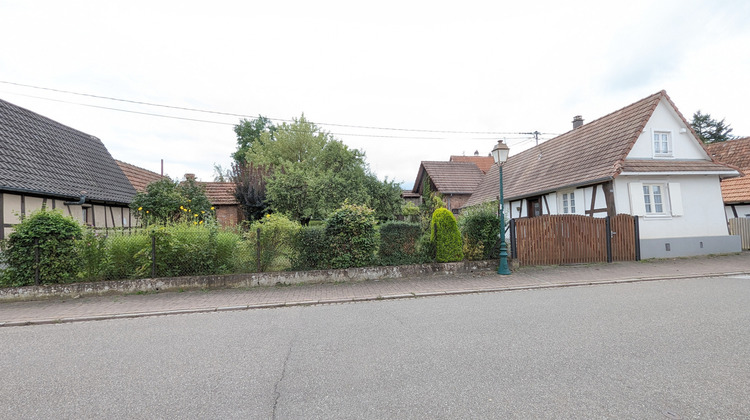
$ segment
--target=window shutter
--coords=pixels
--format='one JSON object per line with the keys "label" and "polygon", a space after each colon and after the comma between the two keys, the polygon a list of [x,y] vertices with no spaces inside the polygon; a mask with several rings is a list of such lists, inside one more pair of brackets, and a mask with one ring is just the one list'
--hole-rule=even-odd
{"label": "window shutter", "polygon": [[668,184],[671,212],[673,216],[680,216],[684,215],[681,193],[681,188],[679,183],[674,183],[670,182]]}
{"label": "window shutter", "polygon": [[643,193],[643,184],[638,182],[629,183],[630,200],[631,210],[631,214],[635,216],[645,216],[645,205]]}

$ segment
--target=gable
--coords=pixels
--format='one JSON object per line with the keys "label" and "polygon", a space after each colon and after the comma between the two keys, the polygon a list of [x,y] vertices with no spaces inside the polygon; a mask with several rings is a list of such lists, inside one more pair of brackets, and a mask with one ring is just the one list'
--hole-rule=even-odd
{"label": "gable", "polygon": [[681,160],[711,160],[708,154],[694,134],[689,125],[669,102],[661,99],[656,107],[629,153],[625,159],[654,159],[654,143],[653,138],[656,133],[667,133],[671,141],[672,152],[666,158]]}
{"label": "gable", "polygon": [[422,161],[418,172],[413,191],[422,194],[422,184],[425,176],[429,176],[436,191],[445,194],[472,194],[482,179],[482,173],[479,169],[476,164],[467,162],[456,162]]}
{"label": "gable", "polygon": [[99,139],[0,99],[0,190],[73,199],[78,200],[83,194],[90,201],[128,204],[135,194],[135,190]]}

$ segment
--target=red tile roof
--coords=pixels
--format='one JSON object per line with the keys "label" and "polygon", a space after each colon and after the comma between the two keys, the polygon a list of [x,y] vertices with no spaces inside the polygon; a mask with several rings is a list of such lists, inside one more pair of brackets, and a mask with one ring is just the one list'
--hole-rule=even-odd
{"label": "red tile roof", "polygon": [[495,163],[492,156],[454,156],[449,157],[451,162],[466,162],[475,163],[482,173],[486,173]]}
{"label": "red tile roof", "polygon": [[[518,154],[510,157],[503,167],[504,198],[509,201],[547,193],[564,188],[593,184],[613,179],[626,168],[631,171],[648,170],[645,162],[625,160],[660,101],[668,102],[688,128],[692,129],[664,90],[660,91],[623,108]],[[497,199],[499,188],[498,166],[494,164],[465,206],[470,206]],[[671,164],[648,162],[654,170],[691,171],[721,170],[728,172],[728,168],[705,161],[691,161],[687,163],[676,163],[670,160]]]}
{"label": "red tile roof", "polygon": [[[736,166],[745,174],[750,174],[750,137],[743,138],[717,143],[713,143],[706,146],[712,157],[721,162]],[[722,180],[721,184],[723,200],[727,204],[734,204],[750,202],[750,175],[745,175],[739,178]]]}
{"label": "red tile roof", "polygon": [[467,162],[448,162],[422,161],[420,166],[416,180],[413,188],[413,192],[422,194],[422,181],[425,175],[429,176],[438,192],[445,194],[471,194],[482,179],[482,173],[479,169],[476,164]]}
{"label": "red tile roof", "polygon": [[205,186],[206,190],[206,195],[212,205],[238,205],[239,203],[235,196],[236,184],[227,182],[197,182],[197,184]]}
{"label": "red tile roof", "polygon": [[117,160],[115,161],[137,192],[144,192],[147,185],[162,178],[160,174],[139,167],[128,163]]}

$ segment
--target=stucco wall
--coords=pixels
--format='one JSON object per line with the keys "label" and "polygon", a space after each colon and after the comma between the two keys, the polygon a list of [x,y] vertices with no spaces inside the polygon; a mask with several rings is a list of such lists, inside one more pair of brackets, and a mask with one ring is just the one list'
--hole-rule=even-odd
{"label": "stucco wall", "polygon": [[[661,101],[658,105],[649,121],[647,123],[644,130],[639,137],[627,158],[630,159],[650,159],[654,157],[653,148],[653,131],[666,131],[671,133],[673,150],[672,159],[710,159],[704,150],[679,118],[672,108],[665,101]],[[684,129],[685,133],[681,133]]]}
{"label": "stucco wall", "polygon": [[[724,236],[728,235],[728,230],[718,177],[714,175],[696,175],[694,176],[621,176],[615,179],[614,184],[615,205],[618,213],[638,214],[631,204],[629,184],[633,182],[648,183],[679,183],[681,192],[680,197],[683,211],[683,215],[647,216],[640,217],[640,232],[643,239]],[[665,196],[665,206],[667,200]]]}

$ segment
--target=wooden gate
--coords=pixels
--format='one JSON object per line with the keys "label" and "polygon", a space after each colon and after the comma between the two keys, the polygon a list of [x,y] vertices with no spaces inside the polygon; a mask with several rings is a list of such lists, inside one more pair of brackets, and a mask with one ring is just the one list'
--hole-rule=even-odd
{"label": "wooden gate", "polygon": [[513,219],[511,223],[511,242],[512,256],[518,259],[520,265],[546,265],[637,260],[638,244],[636,223],[637,219],[629,215],[621,214],[611,218],[596,218],[578,215],[560,215]]}

